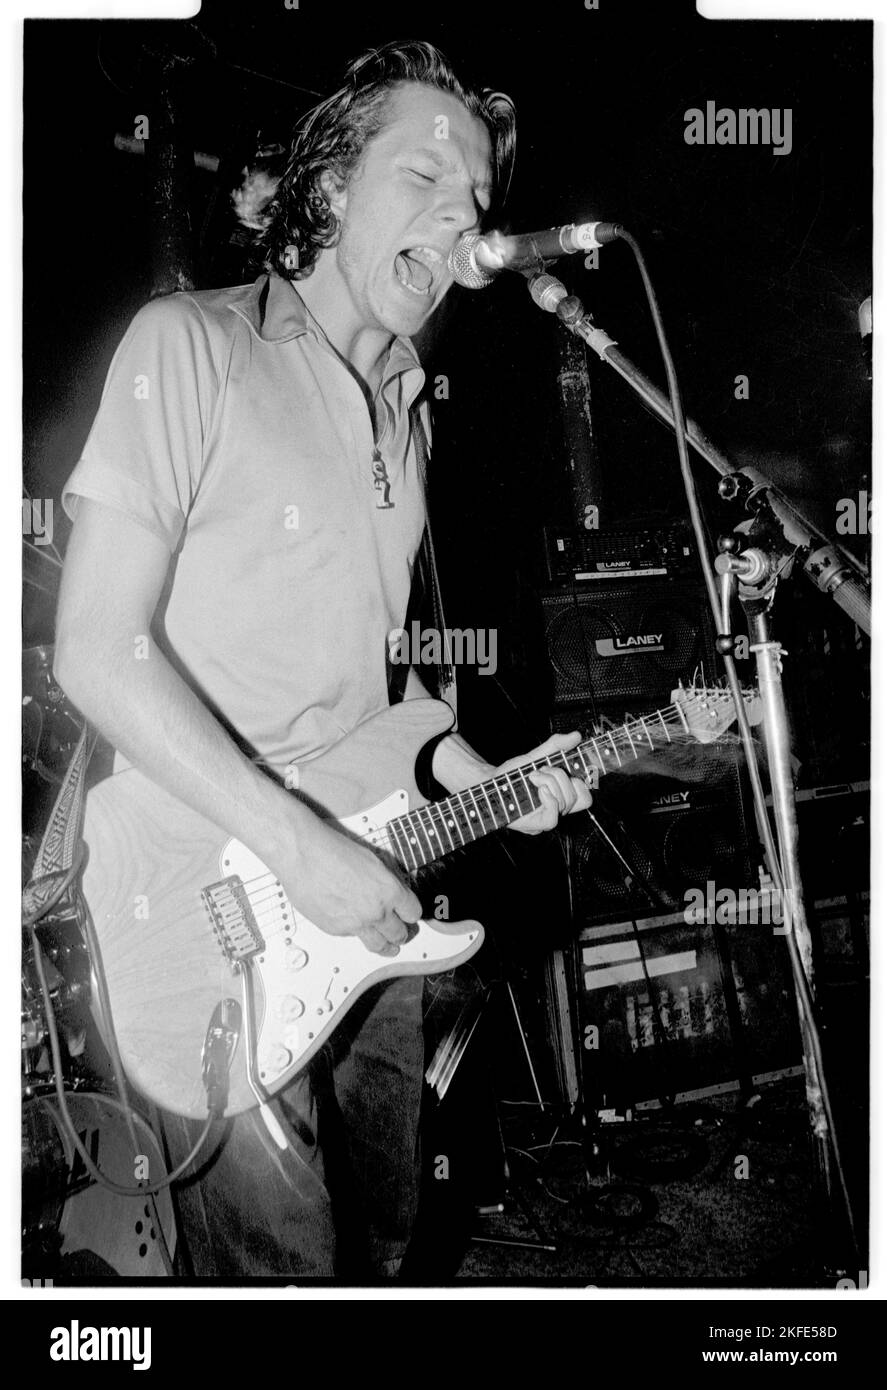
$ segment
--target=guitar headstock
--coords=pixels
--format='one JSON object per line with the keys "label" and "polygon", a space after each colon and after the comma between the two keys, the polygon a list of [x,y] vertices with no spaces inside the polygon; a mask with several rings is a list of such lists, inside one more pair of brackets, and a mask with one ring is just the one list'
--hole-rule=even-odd
{"label": "guitar headstock", "polygon": [[[713,742],[721,737],[734,721],[736,714],[731,691],[720,687],[693,687],[677,689],[671,693],[672,700],[682,713],[690,734],[701,743]],[[760,696],[757,691],[743,691],[743,700],[749,722],[753,726],[761,722],[762,715]]]}

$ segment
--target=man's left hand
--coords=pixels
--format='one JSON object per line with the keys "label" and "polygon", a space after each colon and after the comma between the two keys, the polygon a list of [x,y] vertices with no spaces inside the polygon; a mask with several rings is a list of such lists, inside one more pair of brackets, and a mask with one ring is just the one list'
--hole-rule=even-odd
{"label": "man's left hand", "polygon": [[[538,809],[512,824],[511,829],[525,834],[538,834],[555,828],[560,816],[588,808],[591,804],[591,793],[587,784],[560,768],[544,768],[528,774],[527,779],[538,788],[541,803]],[[495,776],[558,752],[574,748],[581,740],[581,733],[575,733],[554,735],[541,745],[528,753],[508,760],[495,770]]]}

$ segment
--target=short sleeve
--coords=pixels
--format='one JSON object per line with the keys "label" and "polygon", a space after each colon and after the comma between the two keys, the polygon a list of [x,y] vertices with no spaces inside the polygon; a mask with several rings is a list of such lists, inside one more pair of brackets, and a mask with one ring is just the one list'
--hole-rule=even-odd
{"label": "short sleeve", "polygon": [[137,313],[111,361],[99,408],[81,457],[62,493],[63,508],[73,520],[80,496],[108,504],[150,530],[173,552],[176,548],[200,482],[213,413],[218,396],[218,379],[205,322],[197,304],[187,295],[178,294],[149,303]]}

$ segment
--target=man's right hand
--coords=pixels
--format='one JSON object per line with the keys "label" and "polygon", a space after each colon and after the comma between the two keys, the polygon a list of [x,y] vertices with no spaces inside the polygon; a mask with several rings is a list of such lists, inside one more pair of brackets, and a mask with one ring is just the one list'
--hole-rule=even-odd
{"label": "man's right hand", "polygon": [[400,945],[408,938],[408,925],[418,921],[422,913],[420,900],[382,861],[374,852],[326,822],[312,816],[313,823],[309,828],[304,816],[294,839],[295,848],[276,869],[287,894],[296,909],[320,929],[332,935],[356,935],[370,951],[387,956],[396,956]]}

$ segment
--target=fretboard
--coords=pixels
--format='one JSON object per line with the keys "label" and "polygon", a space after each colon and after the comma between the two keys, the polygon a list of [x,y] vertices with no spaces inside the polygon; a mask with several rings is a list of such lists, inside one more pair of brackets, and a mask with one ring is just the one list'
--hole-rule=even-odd
{"label": "fretboard", "polygon": [[595,785],[600,777],[689,732],[681,707],[673,704],[655,713],[626,723],[587,740],[568,750],[554,753],[402,815],[386,823],[392,851],[409,873],[416,871],[448,853],[514,823],[540,806],[539,789],[528,779],[531,772],[548,767],[561,768],[581,780]]}

